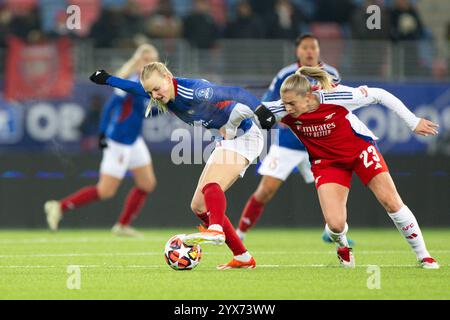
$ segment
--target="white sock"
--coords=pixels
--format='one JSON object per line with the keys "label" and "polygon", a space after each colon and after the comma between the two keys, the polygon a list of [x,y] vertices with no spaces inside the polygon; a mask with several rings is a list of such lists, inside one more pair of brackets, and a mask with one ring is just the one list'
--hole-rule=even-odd
{"label": "white sock", "polygon": [[239,228],[236,230],[236,232],[238,236],[241,240],[244,240],[246,235],[246,232],[241,231]]}
{"label": "white sock", "polygon": [[426,257],[431,257],[427,249],[419,226],[417,221],[415,217],[408,207],[405,205],[397,212],[388,214],[401,234],[403,235],[410,246],[416,255],[417,259],[421,260]]}
{"label": "white sock", "polygon": [[344,229],[341,233],[336,233],[330,230],[330,229],[327,223],[325,226],[325,230],[329,237],[334,242],[340,247],[349,247],[348,241],[346,235],[348,231],[348,226],[346,222]]}
{"label": "white sock", "polygon": [[220,232],[223,232],[223,229],[221,225],[217,224],[213,224],[209,226],[208,229],[208,230],[212,230]]}
{"label": "white sock", "polygon": [[234,256],[234,259],[241,262],[246,262],[250,261],[250,260],[252,257],[248,251],[246,251],[246,252],[240,255],[238,255]]}

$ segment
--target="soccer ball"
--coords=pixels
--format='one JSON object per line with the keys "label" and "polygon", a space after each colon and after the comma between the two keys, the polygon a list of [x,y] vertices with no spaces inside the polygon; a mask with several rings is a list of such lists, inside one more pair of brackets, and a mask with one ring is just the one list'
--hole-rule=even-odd
{"label": "soccer ball", "polygon": [[183,270],[191,270],[199,264],[202,254],[200,245],[190,246],[186,245],[183,241],[185,234],[179,234],[181,235],[176,235],[169,239],[165,246],[165,259],[167,263],[172,269],[180,271]]}

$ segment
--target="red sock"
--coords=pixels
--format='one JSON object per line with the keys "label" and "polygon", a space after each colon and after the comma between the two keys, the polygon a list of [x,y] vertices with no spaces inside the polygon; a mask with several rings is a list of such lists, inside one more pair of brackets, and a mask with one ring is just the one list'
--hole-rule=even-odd
{"label": "red sock", "polygon": [[131,222],[131,220],[138,216],[143,206],[148,195],[148,193],[138,188],[134,187],[128,194],[125,204],[119,218],[119,223],[123,225],[129,225]]}
{"label": "red sock", "polygon": [[224,221],[225,217],[226,205],[226,198],[224,193],[220,186],[216,183],[209,183],[203,187],[202,191],[204,195],[204,199],[207,210],[210,212],[209,221],[210,225],[217,224],[223,226]]}
{"label": "red sock", "polygon": [[257,200],[256,199],[254,195],[252,195],[248,201],[245,207],[240,219],[238,229],[244,232],[245,232],[254,225],[259,219],[264,209],[265,205]]}
{"label": "red sock", "polygon": [[97,188],[96,186],[90,186],[83,188],[76,192],[77,193],[72,194],[65,198],[60,201],[61,207],[63,213],[69,210],[72,210],[88,204],[95,201],[99,199]]}
{"label": "red sock", "polygon": [[209,227],[209,217],[208,212],[205,212],[199,215],[197,215],[199,219],[201,219],[205,227]]}
{"label": "red sock", "polygon": [[246,252],[247,250],[243,243],[237,234],[232,224],[229,219],[225,216],[223,227],[224,233],[225,233],[226,243],[233,253],[234,256],[239,255],[240,255]]}

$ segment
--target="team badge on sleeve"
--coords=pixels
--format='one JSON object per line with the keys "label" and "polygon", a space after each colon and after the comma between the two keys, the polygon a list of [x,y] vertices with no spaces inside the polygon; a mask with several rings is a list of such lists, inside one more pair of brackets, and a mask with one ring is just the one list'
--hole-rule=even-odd
{"label": "team badge on sleeve", "polygon": [[214,93],[212,88],[210,87],[206,87],[208,88],[200,88],[195,91],[195,94],[198,99],[203,100],[209,100],[212,98],[213,94]]}

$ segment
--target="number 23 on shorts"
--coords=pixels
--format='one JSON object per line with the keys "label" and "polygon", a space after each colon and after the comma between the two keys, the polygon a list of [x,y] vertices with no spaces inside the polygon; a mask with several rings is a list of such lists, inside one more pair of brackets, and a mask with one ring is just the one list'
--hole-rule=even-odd
{"label": "number 23 on shorts", "polygon": [[366,148],[368,149],[363,150],[359,156],[359,164],[355,167],[355,171],[365,185],[374,177],[380,173],[389,171],[387,166],[381,154],[379,154],[375,146],[371,145]]}
{"label": "number 23 on shorts", "polygon": [[380,164],[381,160],[380,157],[377,152],[375,146],[371,145],[365,150],[360,154],[359,158],[362,159],[365,168],[368,168],[375,164],[375,169],[381,168],[383,166]]}

